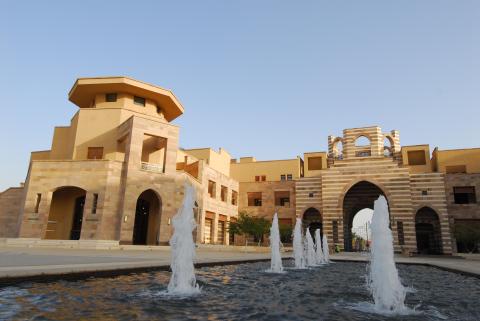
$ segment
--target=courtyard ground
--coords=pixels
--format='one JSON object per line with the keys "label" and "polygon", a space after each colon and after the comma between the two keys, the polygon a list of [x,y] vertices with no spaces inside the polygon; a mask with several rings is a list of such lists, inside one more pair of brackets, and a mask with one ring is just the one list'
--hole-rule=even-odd
{"label": "courtyard ground", "polygon": [[[61,278],[75,276],[94,276],[107,275],[152,269],[168,269],[170,261],[170,247],[125,247],[113,250],[75,249],[44,248],[10,247],[0,247],[0,284],[10,284],[29,279],[37,280]],[[238,263],[261,260],[269,260],[270,254],[267,248],[254,248],[213,246],[207,247],[202,246],[197,249],[196,265],[201,266],[219,264]],[[413,264],[423,264],[469,275],[480,277],[480,255],[467,255],[462,257],[431,256],[417,257],[396,256],[396,263]],[[330,256],[333,261],[366,261],[368,258],[366,254],[358,253],[343,253]],[[283,257],[291,257],[292,253],[288,251],[283,253]]]}

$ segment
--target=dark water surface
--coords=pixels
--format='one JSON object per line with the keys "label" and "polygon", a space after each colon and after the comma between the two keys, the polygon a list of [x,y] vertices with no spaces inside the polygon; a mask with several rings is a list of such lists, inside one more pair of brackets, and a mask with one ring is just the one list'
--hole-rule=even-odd
{"label": "dark water surface", "polygon": [[[61,281],[49,283],[26,283],[19,286],[0,288],[0,320],[443,320],[480,320],[480,280],[428,267],[399,265],[398,269],[404,285],[415,288],[407,296],[406,304],[411,308],[415,308],[415,314],[399,316],[388,316],[359,311],[352,307],[365,307],[372,300],[365,286],[366,265],[362,263],[337,262],[327,266],[306,270],[288,270],[286,274],[271,274],[263,272],[269,267],[269,263],[256,263],[202,268],[197,271],[197,278],[202,287],[202,294],[189,298],[171,298],[164,293],[170,276],[170,272],[155,272],[77,281]],[[283,261],[287,266],[292,261]]]}

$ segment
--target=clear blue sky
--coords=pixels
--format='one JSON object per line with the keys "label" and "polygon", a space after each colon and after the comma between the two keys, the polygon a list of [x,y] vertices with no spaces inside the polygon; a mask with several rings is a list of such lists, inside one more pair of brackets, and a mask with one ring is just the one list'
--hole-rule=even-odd
{"label": "clear blue sky", "polygon": [[3,150],[0,160],[0,190],[25,180],[30,151],[49,149],[54,126],[67,125],[77,108],[67,100],[67,94],[76,77],[115,75],[126,75],[171,89],[185,106],[185,114],[175,122],[181,126],[181,146],[186,147],[225,147],[235,157],[252,155],[260,159],[294,158],[306,151],[326,150],[328,134],[340,135],[344,128],[378,124],[386,131],[399,129],[402,145],[427,143],[444,149],[479,146],[480,86],[480,1],[427,0],[393,1],[117,1],[16,1],[0,1],[0,101],[1,111],[0,142]]}

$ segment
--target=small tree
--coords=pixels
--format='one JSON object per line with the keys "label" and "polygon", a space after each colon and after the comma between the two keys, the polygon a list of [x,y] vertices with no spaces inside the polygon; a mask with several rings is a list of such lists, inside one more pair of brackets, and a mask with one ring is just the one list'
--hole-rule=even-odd
{"label": "small tree", "polygon": [[455,232],[454,234],[457,242],[462,244],[466,252],[472,253],[478,250],[478,245],[480,242],[480,230],[479,226],[475,224],[471,225],[464,224],[460,224],[455,227]]}
{"label": "small tree", "polygon": [[253,220],[253,228],[251,232],[251,233],[258,242],[259,246],[263,240],[263,236],[267,234],[269,234],[271,223],[270,221],[264,218],[260,217],[254,217]]}
{"label": "small tree", "polygon": [[243,235],[245,239],[245,245],[247,245],[247,235],[249,235],[252,229],[253,221],[251,216],[249,216],[247,212],[243,211],[241,211],[238,218],[236,222],[230,222],[228,230],[229,230],[229,233],[240,235]]}
{"label": "small tree", "polygon": [[247,246],[247,236],[250,235],[254,237],[259,243],[263,240],[263,235],[268,234],[270,226],[270,221],[263,218],[256,217],[250,216],[247,212],[243,211],[239,213],[238,221],[234,222],[231,222],[229,226],[229,232],[234,234],[243,235],[245,238],[245,243]]}

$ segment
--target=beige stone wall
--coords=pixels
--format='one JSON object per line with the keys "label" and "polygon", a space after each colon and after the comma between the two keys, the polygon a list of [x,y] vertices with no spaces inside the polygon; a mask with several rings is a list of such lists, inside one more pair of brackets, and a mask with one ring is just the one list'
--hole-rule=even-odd
{"label": "beige stone wall", "polygon": [[[126,145],[124,169],[123,172],[121,185],[122,187],[120,209],[120,235],[117,236],[122,244],[131,244],[135,217],[136,203],[140,194],[146,190],[151,189],[157,194],[161,202],[161,212],[159,240],[161,244],[166,244],[170,238],[171,232],[171,219],[175,214],[180,206],[183,198],[183,185],[178,176],[176,170],[176,162],[178,146],[178,127],[165,123],[160,123],[146,118],[133,116],[129,121],[129,133]],[[164,171],[148,164],[142,163],[141,159],[143,143],[143,139],[145,134],[167,138],[167,144]]]}
{"label": "beige stone wall", "polygon": [[[279,218],[292,219],[293,223],[295,219],[296,202],[295,187],[295,181],[272,181],[270,182],[254,182],[240,183],[239,204],[239,211],[245,211],[252,215],[272,219],[274,214],[277,213]],[[275,206],[275,190],[280,192],[287,191],[290,193],[290,204],[288,207],[284,206]],[[262,206],[248,206],[248,199],[247,192],[262,192]]]}
{"label": "beige stone wall", "polygon": [[[475,220],[476,221],[480,221],[480,173],[471,174],[460,173],[456,174],[445,174],[445,191],[447,202],[447,206],[449,218],[450,230],[452,233],[452,247],[455,252],[456,248],[454,232],[456,223],[461,222],[462,220],[467,222]],[[468,204],[456,204],[454,198],[454,187],[464,187],[466,186],[471,186],[475,187],[476,197],[476,203]]]}
{"label": "beige stone wall", "polygon": [[10,188],[1,193],[0,194],[0,238],[5,237],[18,237],[18,224],[19,218],[21,211],[21,207],[24,191],[24,187],[19,187],[15,188]]}
{"label": "beige stone wall", "polygon": [[[480,220],[480,173],[472,174],[464,174],[461,173],[457,174],[445,174],[445,191],[447,202],[448,213],[453,220],[458,219],[463,219],[467,220],[472,219]],[[454,198],[454,194],[453,190],[456,186],[458,187],[471,186],[475,187],[477,203],[471,204],[455,204]]]}
{"label": "beige stone wall", "polygon": [[236,180],[242,183],[245,182],[255,182],[255,176],[266,175],[266,181],[279,181],[281,175],[286,175],[291,174],[293,179],[298,179],[301,175],[301,160],[300,158],[285,160],[261,161],[257,161],[253,158],[243,158],[239,161],[241,162],[231,163],[231,177]]}
{"label": "beige stone wall", "polygon": [[[411,185],[412,211],[414,223],[417,211],[424,207],[429,207],[435,211],[438,216],[440,224],[443,253],[452,253],[452,245],[451,232],[449,220],[449,215],[447,205],[447,197],[445,191],[445,183],[444,174],[440,173],[423,173],[421,174],[411,174],[410,179]],[[415,237],[415,235],[408,235],[408,237]]]}
{"label": "beige stone wall", "polygon": [[[118,209],[120,177],[122,166],[120,162],[104,160],[89,161],[32,161],[26,187],[26,198],[22,208],[23,209],[21,222],[20,237],[35,238],[44,238],[47,226],[53,192],[62,187],[75,186],[87,191],[84,212],[81,239],[115,239],[118,224],[101,224],[116,218]],[[96,214],[91,214],[93,192],[99,194],[98,206]],[[37,193],[42,195],[37,214],[35,211]]]}
{"label": "beige stone wall", "polygon": [[[201,209],[201,216],[199,230],[200,233],[197,236],[197,242],[204,243],[204,238],[205,218],[207,211],[214,214],[213,222],[212,243],[214,244],[218,244],[218,222],[221,215],[226,216],[226,222],[229,222],[231,218],[236,218],[238,215],[238,201],[236,206],[232,204],[232,191],[239,192],[239,183],[228,176],[201,161],[200,170],[200,180],[203,186],[203,201]],[[213,199],[208,193],[208,181],[214,181],[216,186],[215,196]],[[223,186],[227,187],[226,202],[221,200],[221,187]],[[224,235],[224,244],[229,245],[229,233],[227,228]]]}

